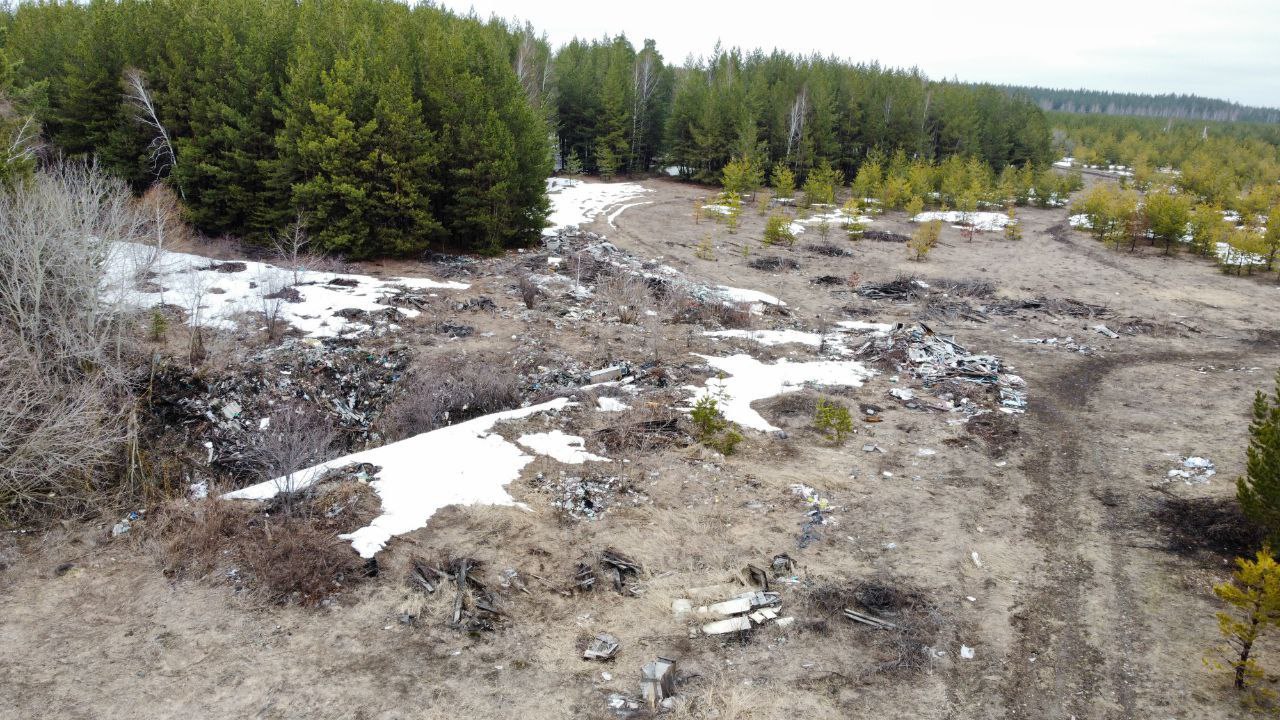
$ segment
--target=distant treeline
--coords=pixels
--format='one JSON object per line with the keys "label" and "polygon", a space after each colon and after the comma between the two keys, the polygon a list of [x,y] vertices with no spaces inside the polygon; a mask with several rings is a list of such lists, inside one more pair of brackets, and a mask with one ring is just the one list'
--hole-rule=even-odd
{"label": "distant treeline", "polygon": [[319,247],[354,257],[414,253],[443,242],[465,249],[491,251],[535,241],[547,215],[543,181],[558,161],[570,170],[602,174],[654,172],[674,164],[688,177],[715,182],[732,156],[748,157],[762,169],[785,164],[802,182],[812,168],[828,166],[852,178],[867,160],[901,153],[933,163],[954,156],[974,158],[997,172],[1007,166],[1045,166],[1052,155],[1046,115],[1031,102],[993,87],[931,81],[919,73],[821,58],[715,48],[710,58],[672,68],[650,41],[637,48],[624,37],[570,43],[556,52],[531,28],[458,16],[427,4],[376,0],[29,0],[0,12],[0,132],[25,152],[0,159],[0,175],[31,164],[38,135],[66,158],[93,158],[141,191],[160,178],[182,197],[190,219],[202,232],[262,241],[300,221]]}
{"label": "distant treeline", "polygon": [[711,57],[673,70],[650,43],[637,53],[625,38],[599,41],[574,41],[560,50],[554,61],[559,149],[566,165],[580,164],[587,172],[644,171],[659,162],[677,166],[684,175],[714,181],[732,156],[751,157],[758,166],[788,165],[800,178],[825,162],[851,178],[870,155],[888,156],[900,149],[912,156],[930,161],[956,155],[976,157],[998,171],[1007,165],[1044,164],[1051,158],[1048,130],[1043,113],[1025,99],[1010,97],[996,88],[931,81],[916,72],[786,54],[717,49]]}
{"label": "distant treeline", "polygon": [[1060,153],[1074,157],[1078,163],[1100,165],[1119,164],[1132,167],[1136,184],[1141,187],[1148,185],[1162,167],[1177,170],[1176,186],[1211,203],[1247,214],[1263,213],[1280,202],[1280,124],[1234,122],[1184,121],[1154,118],[1093,116],[1063,113],[1049,113],[1055,144]]}
{"label": "distant treeline", "polygon": [[1173,94],[1157,95],[1095,91],[1082,89],[1074,90],[1019,86],[1000,86],[1012,95],[1029,97],[1041,110],[1081,114],[1119,115],[1209,121],[1280,123],[1280,109],[1243,105],[1223,100],[1190,95]]}

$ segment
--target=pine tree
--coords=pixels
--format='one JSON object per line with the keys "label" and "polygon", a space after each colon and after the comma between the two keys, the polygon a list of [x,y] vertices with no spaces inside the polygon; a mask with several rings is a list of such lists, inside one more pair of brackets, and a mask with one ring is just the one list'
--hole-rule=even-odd
{"label": "pine tree", "polygon": [[[1230,581],[1213,586],[1214,594],[1235,609],[1238,615],[1225,612],[1217,613],[1219,629],[1231,652],[1226,666],[1232,672],[1235,689],[1243,690],[1248,682],[1263,677],[1254,652],[1256,642],[1265,630],[1280,624],[1280,567],[1265,547],[1257,553],[1255,560],[1236,558],[1237,568]],[[1220,663],[1210,661],[1210,666],[1221,667]]]}
{"label": "pine tree", "polygon": [[1252,409],[1252,421],[1249,427],[1250,440],[1247,452],[1246,475],[1237,479],[1237,495],[1244,512],[1251,520],[1266,531],[1270,542],[1275,546],[1280,539],[1280,370],[1276,376],[1275,394],[1270,396],[1261,391],[1256,393]]}

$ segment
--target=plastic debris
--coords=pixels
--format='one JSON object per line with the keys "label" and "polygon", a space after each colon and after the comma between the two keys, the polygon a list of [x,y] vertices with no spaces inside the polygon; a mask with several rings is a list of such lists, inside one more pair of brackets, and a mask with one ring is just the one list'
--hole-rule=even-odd
{"label": "plastic debris", "polygon": [[616,653],[620,644],[617,638],[610,634],[602,633],[595,636],[583,653],[583,658],[590,660],[607,660],[612,658]]}
{"label": "plastic debris", "polygon": [[961,645],[960,655],[962,659],[969,660],[973,659],[975,656],[975,650],[967,645]]}
{"label": "plastic debris", "polygon": [[1196,456],[1182,458],[1179,463],[1180,467],[1169,470],[1166,476],[1166,480],[1180,479],[1190,485],[1208,483],[1216,473],[1216,465],[1207,458]]}

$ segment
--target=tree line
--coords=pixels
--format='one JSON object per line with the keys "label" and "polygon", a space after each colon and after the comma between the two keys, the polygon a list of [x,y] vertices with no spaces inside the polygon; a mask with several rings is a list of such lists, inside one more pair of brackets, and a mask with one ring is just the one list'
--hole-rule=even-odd
{"label": "tree line", "polygon": [[1127,117],[1084,116],[1054,113],[1050,115],[1056,149],[1063,154],[1075,157],[1076,163],[1102,165],[1119,164],[1132,168],[1134,185],[1144,189],[1153,184],[1169,184],[1213,204],[1247,215],[1265,213],[1280,201],[1280,124],[1240,123],[1211,123]]}
{"label": "tree line", "polygon": [[1080,89],[1056,89],[1027,86],[1000,86],[1013,95],[1029,97],[1044,111],[1115,116],[1129,116],[1204,121],[1280,123],[1280,109],[1275,108],[1244,105],[1224,100],[1185,94],[1160,94],[1121,93]]}
{"label": "tree line", "polygon": [[455,15],[434,6],[386,0],[88,0],[29,0],[0,13],[0,129],[12,140],[25,120],[38,121],[0,172],[30,172],[39,138],[47,139],[50,153],[95,160],[139,191],[160,179],[181,196],[189,219],[201,232],[263,242],[291,226],[304,228],[320,248],[353,257],[415,253],[444,242],[460,249],[490,252],[535,241],[548,211],[543,180],[555,168],[603,175],[655,172],[674,165],[684,177],[715,183],[732,157],[745,157],[764,169],[784,164],[802,183],[812,170],[825,166],[853,179],[867,163],[887,164],[895,155],[934,165],[950,157],[971,158],[998,174],[1006,167],[1044,167],[1052,156],[1047,120],[1033,102],[992,87],[932,81],[918,72],[782,53],[716,48],[710,57],[671,67],[651,40],[635,47],[625,36],[571,42],[554,52],[532,27]]}
{"label": "tree line", "polygon": [[27,2],[0,17],[12,80],[54,147],[67,158],[92,157],[139,190],[161,177],[183,198],[190,220],[204,233],[262,240],[294,222],[303,224],[322,248],[354,257],[420,252],[433,242],[448,241],[469,249],[491,251],[536,240],[546,214],[544,179],[550,170],[546,123],[512,68],[524,39],[520,30],[458,17],[435,8],[380,0],[262,2],[255,0],[93,0],[89,2]]}

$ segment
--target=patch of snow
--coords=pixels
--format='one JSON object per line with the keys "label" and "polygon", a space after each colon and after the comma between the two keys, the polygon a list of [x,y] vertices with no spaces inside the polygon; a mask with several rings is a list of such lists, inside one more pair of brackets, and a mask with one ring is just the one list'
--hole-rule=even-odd
{"label": "patch of snow", "polygon": [[893,329],[893,325],[889,323],[879,323],[855,320],[840,321],[835,324],[840,327],[848,330],[862,332],[869,332],[874,335],[884,335]]}
{"label": "patch of snow", "polygon": [[636,183],[602,183],[560,178],[549,178],[547,185],[548,197],[551,203],[551,211],[548,216],[548,227],[543,230],[543,236],[550,236],[569,227],[588,224],[608,208],[631,199],[649,191]]}
{"label": "patch of snow", "polygon": [[767,432],[778,430],[750,406],[752,402],[801,389],[806,384],[859,387],[876,373],[859,362],[828,360],[791,363],[784,359],[774,364],[767,365],[747,354],[736,354],[726,357],[699,356],[725,376],[708,378],[704,386],[690,388],[694,393],[690,400],[691,405],[704,396],[710,396],[718,400],[718,407],[726,419],[745,427]]}
{"label": "patch of snow", "polygon": [[821,334],[789,329],[779,330],[758,330],[730,329],[728,330],[703,332],[704,336],[710,337],[750,339],[764,346],[773,346],[787,344],[801,344],[816,348],[821,344],[822,338]]}
{"label": "patch of snow", "polygon": [[[186,309],[189,324],[222,329],[235,329],[237,317],[250,312],[278,311],[278,319],[310,337],[338,337],[367,330],[370,325],[342,317],[338,313],[345,310],[377,312],[392,309],[385,301],[400,288],[465,290],[470,286],[466,283],[437,281],[424,278],[377,278],[366,275],[297,270],[249,260],[221,261],[182,252],[159,251],[148,245],[118,242],[109,254],[103,279],[108,298],[120,306],[145,310],[166,303]],[[286,298],[271,300],[263,296],[292,289],[301,302],[291,302]],[[401,316],[411,318],[421,314],[415,309],[395,308]],[[244,265],[244,270],[218,271],[218,267],[227,268],[231,262]]]}
{"label": "patch of snow", "polygon": [[759,303],[785,307],[786,303],[771,295],[758,291],[720,285],[715,288],[727,301],[738,303]]}
{"label": "patch of snow", "polygon": [[1071,168],[1074,164],[1074,158],[1069,156],[1061,159],[1052,164],[1056,167],[1063,168]]}
{"label": "patch of snow", "polygon": [[627,410],[630,406],[612,397],[601,397],[597,399],[597,406],[600,411],[605,412],[619,412]]}
{"label": "patch of snow", "polygon": [[329,470],[353,463],[370,463],[381,468],[371,486],[380,497],[382,513],[368,525],[342,537],[348,540],[363,558],[374,557],[392,537],[423,528],[434,513],[448,505],[465,504],[516,505],[505,489],[534,458],[491,430],[497,423],[562,409],[570,403],[565,397],[548,402],[519,409],[495,413],[414,436],[388,445],[343,456],[295,473],[292,477],[281,477],[226,494],[229,499],[268,499],[285,490],[295,490],[309,486]]}
{"label": "patch of snow", "polygon": [[878,336],[886,335],[893,326],[889,324],[853,320],[837,322],[834,331],[824,335],[818,333],[792,329],[774,330],[770,329],[758,330],[734,329],[704,332],[702,336],[717,338],[737,338],[750,340],[767,347],[789,344],[799,344],[814,348],[824,347],[835,354],[844,355],[853,353],[844,343],[848,333],[853,332]]}
{"label": "patch of snow", "polygon": [[1009,217],[1005,213],[989,212],[963,212],[962,211],[929,211],[920,213],[912,218],[912,222],[922,223],[937,220],[958,226],[972,224],[975,230],[983,232],[1000,230],[1010,223]]}
{"label": "patch of snow", "polygon": [[1087,230],[1091,228],[1091,222],[1088,216],[1084,214],[1073,214],[1068,219],[1069,225],[1074,228],[1083,229]]}
{"label": "patch of snow", "polygon": [[585,449],[585,442],[582,437],[566,434],[559,430],[553,430],[549,432],[528,434],[520,436],[516,441],[521,445],[541,455],[545,455],[565,464],[582,464],[587,461],[609,461],[609,459],[589,453]]}
{"label": "patch of snow", "polygon": [[607,224],[611,227],[616,228],[614,222],[619,215],[625,210],[629,208],[653,203],[653,201],[642,201],[623,205],[619,207],[607,216]]}

